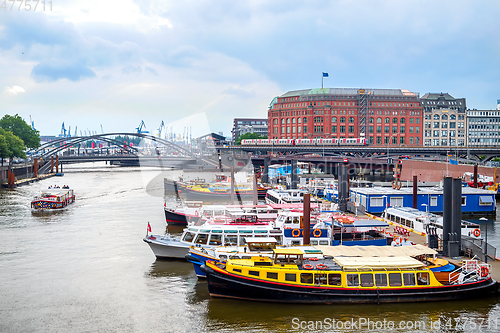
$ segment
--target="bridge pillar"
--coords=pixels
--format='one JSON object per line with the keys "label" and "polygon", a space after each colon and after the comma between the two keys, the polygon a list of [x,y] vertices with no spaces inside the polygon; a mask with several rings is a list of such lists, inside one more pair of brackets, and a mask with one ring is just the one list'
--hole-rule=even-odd
{"label": "bridge pillar", "polygon": [[51,156],[51,169],[50,173],[54,173],[54,158],[55,157]]}
{"label": "bridge pillar", "polygon": [[56,155],[56,173],[59,173],[59,155]]}
{"label": "bridge pillar", "polygon": [[338,170],[338,181],[339,201],[338,199],[339,210],[343,212],[347,212],[347,203],[349,196],[349,187],[348,180],[349,174],[348,165],[339,165]]}
{"label": "bridge pillar", "polygon": [[297,160],[293,159],[291,161],[291,188],[293,189],[297,189],[298,180],[297,171]]}
{"label": "bridge pillar", "polygon": [[269,164],[270,160],[269,157],[265,157],[264,160],[264,168],[263,173],[261,178],[263,183],[269,183]]}

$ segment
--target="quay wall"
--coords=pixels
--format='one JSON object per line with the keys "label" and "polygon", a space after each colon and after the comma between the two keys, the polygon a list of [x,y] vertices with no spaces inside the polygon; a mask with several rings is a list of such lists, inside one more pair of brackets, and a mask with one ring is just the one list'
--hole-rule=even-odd
{"label": "quay wall", "polygon": [[[473,173],[474,171],[474,165],[453,165],[442,162],[430,161],[402,160],[402,166],[401,179],[405,181],[407,180],[412,181],[415,174],[418,178],[418,182],[440,182],[447,174],[451,177],[463,177],[464,173],[468,172]],[[494,177],[494,167],[478,166],[478,174],[491,177]],[[500,169],[497,173],[496,182],[500,182]]]}

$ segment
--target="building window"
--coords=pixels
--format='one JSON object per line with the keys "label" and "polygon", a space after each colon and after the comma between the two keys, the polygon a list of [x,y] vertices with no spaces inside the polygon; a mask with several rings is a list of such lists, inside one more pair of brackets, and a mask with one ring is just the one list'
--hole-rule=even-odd
{"label": "building window", "polygon": [[340,126],[340,133],[345,133],[345,126]]}
{"label": "building window", "polygon": [[369,123],[374,123],[374,121],[373,117],[370,117],[369,119]]}
{"label": "building window", "polygon": [[354,133],[354,126],[349,126],[348,131],[349,129],[349,133]]}
{"label": "building window", "polygon": [[400,121],[401,124],[404,124],[405,122],[405,118],[401,118]]}
{"label": "building window", "polygon": [[374,131],[374,127],[373,126],[369,126],[369,133],[373,133]]}
{"label": "building window", "polygon": [[397,124],[398,123],[398,119],[397,118],[393,118],[392,122],[394,123],[392,124]]}
{"label": "building window", "polygon": [[332,126],[332,133],[336,133],[337,131],[337,126]]}
{"label": "building window", "polygon": [[400,137],[400,144],[405,144],[405,137]]}
{"label": "building window", "polygon": [[307,123],[307,119],[305,116],[303,119],[303,123]]}
{"label": "building window", "polygon": [[378,118],[377,119],[377,123],[382,123],[382,119],[380,117]]}
{"label": "building window", "polygon": [[386,124],[390,123],[390,118],[385,118],[384,121]]}
{"label": "building window", "polygon": [[405,132],[405,126],[401,126],[400,129],[400,133],[404,134]]}
{"label": "building window", "polygon": [[377,144],[381,144],[381,137],[377,137],[377,141],[376,139]]}
{"label": "building window", "polygon": [[349,117],[349,123],[354,123],[354,117]]}
{"label": "building window", "polygon": [[307,133],[307,126],[303,126],[303,133]]}
{"label": "building window", "polygon": [[332,117],[332,123],[336,123],[337,121],[337,117]]}
{"label": "building window", "polygon": [[340,121],[341,123],[345,123],[345,117],[340,117]]}

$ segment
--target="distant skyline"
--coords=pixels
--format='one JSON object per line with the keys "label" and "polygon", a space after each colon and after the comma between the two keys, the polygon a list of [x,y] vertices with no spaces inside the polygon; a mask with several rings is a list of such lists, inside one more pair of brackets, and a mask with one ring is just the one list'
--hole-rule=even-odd
{"label": "distant skyline", "polygon": [[269,1],[194,1],[112,0],[104,2],[95,0],[53,0],[51,12],[46,1],[45,12],[40,5],[36,11],[18,2],[0,10],[0,114],[18,114],[29,123],[30,115],[41,135],[59,135],[63,121],[67,129],[101,133],[101,124],[104,132],[134,132],[143,119],[150,134],[155,134],[161,122],[178,134],[190,127],[194,137],[211,131],[230,136],[233,118],[267,118],[268,107],[273,98],[289,91],[314,88],[325,87],[407,89],[421,94],[446,92],[456,98],[466,98],[469,109],[495,109],[500,93],[500,6],[499,0],[471,1],[428,0],[292,1],[279,0]]}

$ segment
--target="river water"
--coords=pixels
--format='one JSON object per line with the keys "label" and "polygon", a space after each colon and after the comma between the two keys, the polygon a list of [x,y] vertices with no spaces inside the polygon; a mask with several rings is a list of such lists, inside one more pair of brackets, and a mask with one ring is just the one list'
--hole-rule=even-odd
{"label": "river water", "polygon": [[[65,177],[52,178],[11,190],[0,189],[0,332],[306,332],[349,332],[356,331],[429,332],[500,331],[500,299],[494,297],[486,299],[467,301],[384,305],[320,306],[279,304],[210,298],[205,281],[197,279],[191,264],[181,260],[161,261],[156,260],[148,245],[142,241],[149,221],[155,234],[163,233],[165,226],[163,207],[163,177],[170,174],[147,168],[118,168],[95,163],[64,167]],[[30,212],[30,199],[52,184],[69,185],[75,190],[77,201],[63,212],[39,215]],[[499,221],[489,220],[488,225],[488,237],[495,246],[500,246]],[[181,229],[170,229],[175,233],[180,233]]]}

